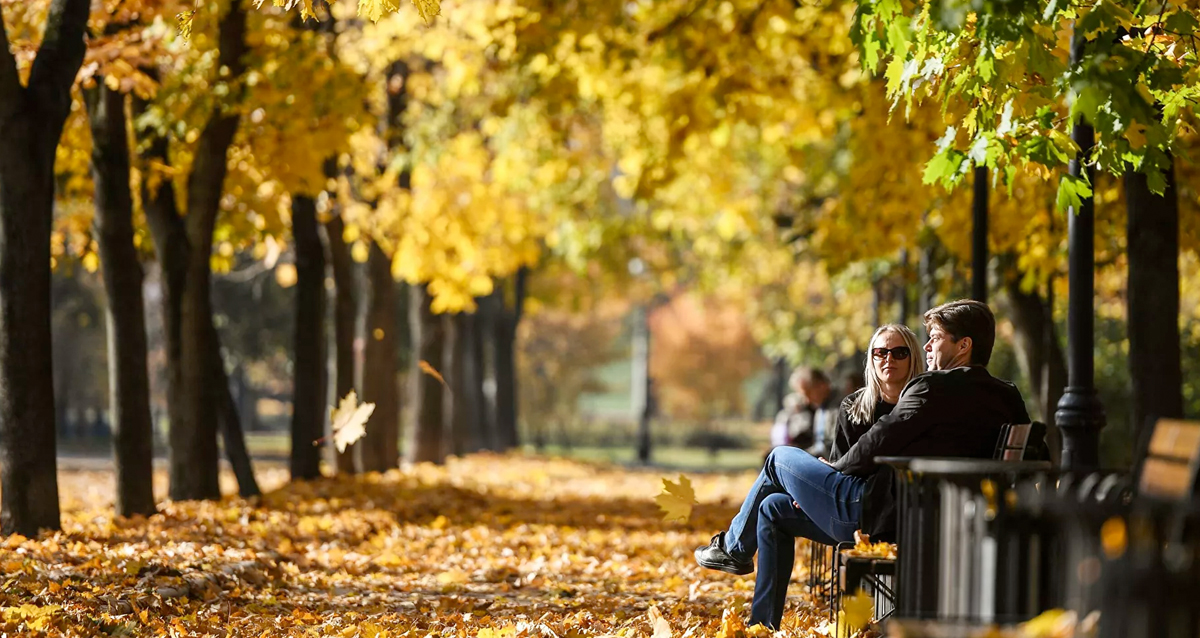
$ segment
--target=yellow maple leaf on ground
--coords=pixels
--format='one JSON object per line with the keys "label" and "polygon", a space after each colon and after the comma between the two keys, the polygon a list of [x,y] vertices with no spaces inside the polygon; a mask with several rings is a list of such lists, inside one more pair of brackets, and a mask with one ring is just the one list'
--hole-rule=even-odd
{"label": "yellow maple leaf on ground", "polygon": [[331,411],[331,428],[333,440],[339,452],[344,452],[347,447],[365,435],[365,425],[375,408],[375,403],[368,403],[358,404],[356,392],[352,389],[340,402],[337,408]]}
{"label": "yellow maple leaf on ground", "polygon": [[730,608],[726,608],[723,613],[719,630],[715,638],[746,638],[746,627],[739,613]]}
{"label": "yellow maple leaf on ground", "polygon": [[696,503],[695,492],[689,479],[681,473],[678,483],[672,483],[669,479],[663,478],[663,491],[654,499],[664,513],[663,520],[668,521],[677,520],[681,522],[687,522],[690,517],[693,507]]}
{"label": "yellow maple leaf on ground", "polygon": [[647,611],[647,619],[650,625],[652,632],[652,638],[673,638],[674,634],[669,622],[663,617],[657,605],[652,604]]}

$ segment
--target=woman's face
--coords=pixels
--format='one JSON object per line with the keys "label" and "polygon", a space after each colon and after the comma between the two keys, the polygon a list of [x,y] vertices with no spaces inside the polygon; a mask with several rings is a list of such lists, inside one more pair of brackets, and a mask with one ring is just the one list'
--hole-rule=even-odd
{"label": "woman's face", "polygon": [[[893,384],[903,382],[908,373],[912,360],[913,353],[909,352],[907,357],[899,359],[893,349],[907,347],[900,334],[892,330],[888,330],[876,336],[871,347],[871,354],[873,369],[875,373],[884,384]],[[890,351],[885,353],[879,349],[887,349]]]}

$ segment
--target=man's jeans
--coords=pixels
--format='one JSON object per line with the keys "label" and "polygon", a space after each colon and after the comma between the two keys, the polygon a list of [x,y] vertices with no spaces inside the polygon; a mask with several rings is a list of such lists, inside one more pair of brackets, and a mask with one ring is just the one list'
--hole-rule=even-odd
{"label": "man's jeans", "polygon": [[761,623],[777,631],[782,618],[788,583],[794,563],[795,537],[802,537],[829,545],[852,540],[854,531],[858,529],[862,510],[861,501],[865,487],[865,479],[842,474],[799,448],[778,446],[768,456],[763,468],[725,536],[725,550],[738,561],[749,561],[757,550],[758,560],[755,591],[751,609],[750,625]]}

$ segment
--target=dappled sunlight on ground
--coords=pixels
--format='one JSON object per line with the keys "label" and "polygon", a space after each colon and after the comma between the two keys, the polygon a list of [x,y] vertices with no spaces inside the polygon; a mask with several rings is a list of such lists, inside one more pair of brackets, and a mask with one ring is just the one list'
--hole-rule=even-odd
{"label": "dappled sunlight on ground", "polygon": [[[688,524],[664,523],[653,499],[661,490],[663,473],[558,460],[482,455],[350,479],[328,479],[296,485],[286,483],[286,468],[263,466],[258,469],[265,496],[252,502],[230,495],[220,502],[160,503],[160,513],[148,519],[114,520],[111,514],[112,474],[106,470],[61,471],[64,531],[35,541],[9,540],[0,554],[2,621],[7,631],[47,630],[82,635],[390,636],[394,635],[515,636],[653,635],[650,607],[658,609],[674,636],[737,634],[734,616],[721,623],[726,608],[744,619],[754,576],[735,577],[698,568],[691,551],[728,522],[753,478],[752,473],[691,475],[699,502]],[[784,633],[806,636],[817,621],[804,597],[798,570]],[[159,469],[155,489],[165,488],[165,474]]]}

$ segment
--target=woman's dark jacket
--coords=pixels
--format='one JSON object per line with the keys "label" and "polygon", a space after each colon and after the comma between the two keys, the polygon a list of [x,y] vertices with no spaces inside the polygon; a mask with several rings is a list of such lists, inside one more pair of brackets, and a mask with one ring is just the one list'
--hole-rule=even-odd
{"label": "woman's dark jacket", "polygon": [[867,422],[861,421],[852,415],[853,405],[866,390],[859,389],[845,397],[842,401],[838,412],[832,447],[830,452],[829,461],[834,462],[844,455],[870,428],[878,420],[892,411],[896,404],[886,402],[882,398],[877,400],[873,409],[871,419]]}

